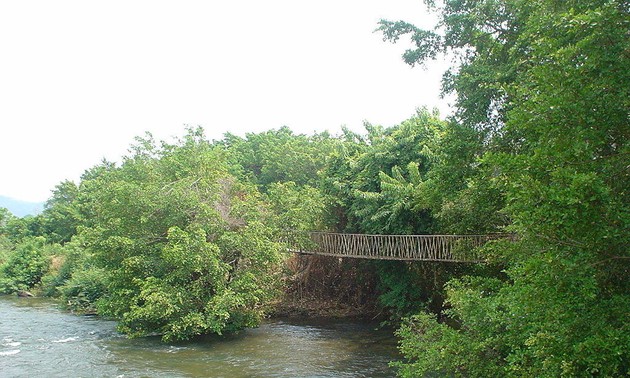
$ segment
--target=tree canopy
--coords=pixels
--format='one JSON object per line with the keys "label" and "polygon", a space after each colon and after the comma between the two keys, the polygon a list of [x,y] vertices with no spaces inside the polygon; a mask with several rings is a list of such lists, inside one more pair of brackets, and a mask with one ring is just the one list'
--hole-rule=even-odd
{"label": "tree canopy", "polygon": [[628,120],[629,82],[628,5],[621,1],[492,1],[427,2],[442,16],[439,27],[432,31],[420,30],[405,22],[380,22],[385,39],[396,41],[401,35],[411,33],[416,47],[405,54],[405,60],[414,65],[445,51],[457,54],[460,63],[445,76],[444,89],[458,94],[456,121],[483,136],[485,151],[479,161],[490,169],[487,179],[502,195],[506,206],[500,211],[510,218],[509,229],[519,235],[518,243],[494,245],[493,254],[506,265],[507,281],[484,277],[455,279],[448,286],[449,315],[460,324],[455,330],[423,314],[414,318],[400,331],[403,350],[411,362],[400,365],[402,376],[415,376],[438,370],[462,376],[608,376],[628,374],[630,335],[625,322],[630,314],[628,276],[629,209],[627,156],[630,127]]}

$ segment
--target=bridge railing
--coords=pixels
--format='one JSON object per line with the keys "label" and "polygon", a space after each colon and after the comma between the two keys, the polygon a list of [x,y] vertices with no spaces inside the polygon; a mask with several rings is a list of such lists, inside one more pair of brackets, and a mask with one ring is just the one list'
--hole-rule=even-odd
{"label": "bridge railing", "polygon": [[291,251],[300,253],[344,257],[391,260],[434,261],[465,262],[480,262],[484,259],[479,254],[479,247],[491,240],[514,237],[508,234],[470,235],[386,235],[352,234],[321,232],[295,232],[290,234],[286,241]]}

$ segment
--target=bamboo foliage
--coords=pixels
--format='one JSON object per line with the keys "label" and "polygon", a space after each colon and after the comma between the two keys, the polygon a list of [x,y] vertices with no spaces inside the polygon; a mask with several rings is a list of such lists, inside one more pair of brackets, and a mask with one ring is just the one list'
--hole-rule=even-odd
{"label": "bamboo foliage", "polygon": [[289,246],[289,251],[299,253],[343,257],[390,260],[429,261],[460,262],[483,262],[483,258],[478,253],[478,248],[490,240],[502,238],[510,238],[514,236],[507,234],[473,235],[386,235],[352,234],[321,232],[305,232],[303,233],[294,233],[285,240]]}

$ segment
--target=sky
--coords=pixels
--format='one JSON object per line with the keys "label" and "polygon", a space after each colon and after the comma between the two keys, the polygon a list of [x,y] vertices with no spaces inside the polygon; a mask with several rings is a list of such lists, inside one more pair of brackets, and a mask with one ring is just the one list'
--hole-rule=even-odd
{"label": "sky", "polygon": [[336,135],[343,125],[361,133],[363,121],[390,127],[412,116],[418,107],[438,108],[444,116],[449,113],[449,100],[439,98],[441,76],[447,65],[442,61],[431,62],[424,68],[407,66],[400,56],[410,45],[406,40],[392,46],[375,31],[379,19],[404,20],[429,28],[435,22],[420,0],[340,0],[143,1],[30,0],[0,2],[0,195],[27,201],[46,201],[55,185],[66,179],[78,182],[81,173],[103,160],[119,161],[135,138],[149,131],[160,141],[183,135],[186,126],[203,126],[209,139],[220,139],[226,131],[239,135],[288,126],[295,132],[307,134],[327,130]]}

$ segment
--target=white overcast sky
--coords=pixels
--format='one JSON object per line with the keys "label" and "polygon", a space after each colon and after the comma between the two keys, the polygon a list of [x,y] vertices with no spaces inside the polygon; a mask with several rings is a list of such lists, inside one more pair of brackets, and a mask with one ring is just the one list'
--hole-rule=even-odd
{"label": "white overcast sky", "polygon": [[286,126],[299,133],[328,130],[337,134],[342,124],[361,132],[363,120],[388,127],[413,115],[419,106],[437,107],[444,114],[448,112],[448,102],[439,98],[439,84],[445,65],[436,61],[424,69],[403,64],[401,54],[409,44],[392,45],[382,41],[381,35],[373,32],[379,19],[406,20],[430,27],[433,17],[426,13],[421,0],[325,0],[159,1],[17,0],[0,2],[0,195],[31,201],[45,201],[56,184],[66,179],[77,180],[83,171],[105,158],[116,161],[126,152],[134,137],[149,131],[159,140],[182,135],[186,125],[203,126],[209,139],[218,139],[227,131],[240,135]]}

